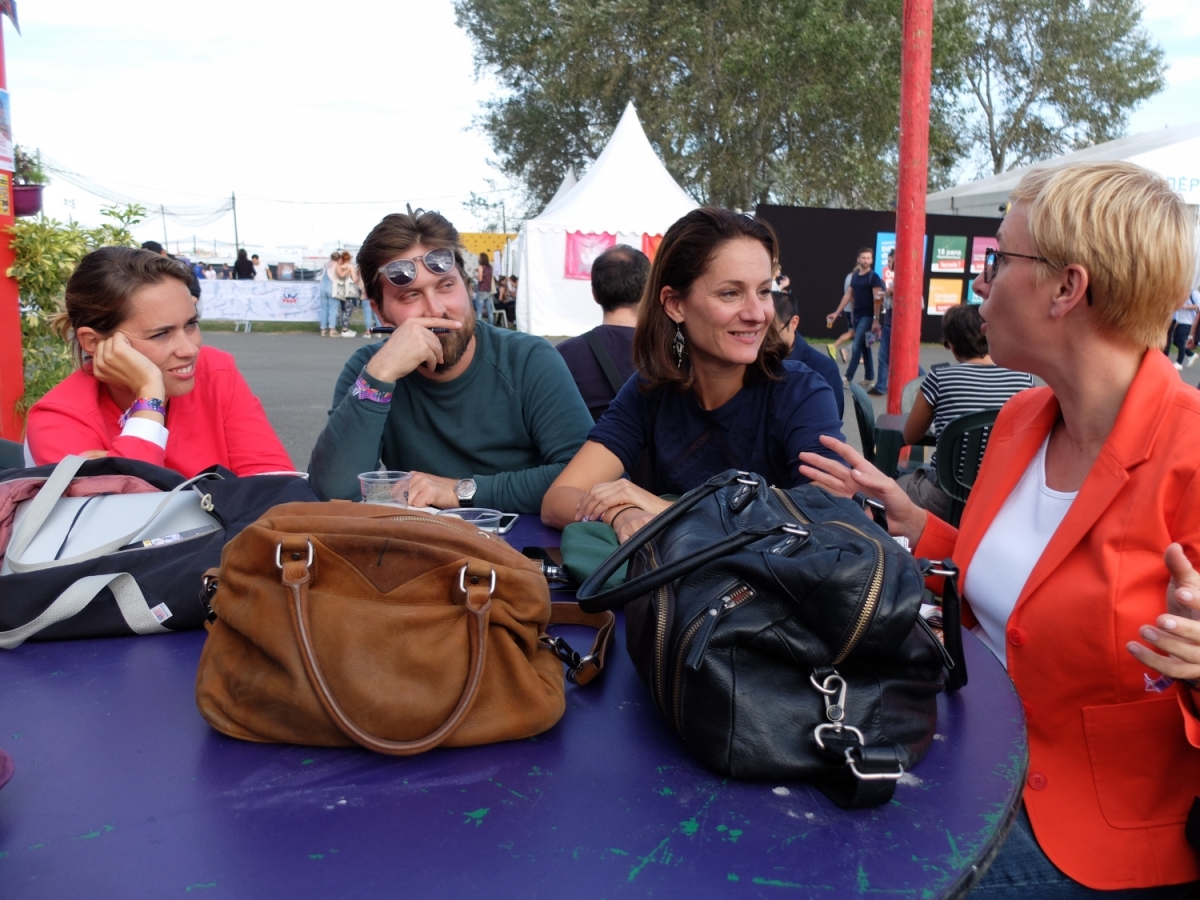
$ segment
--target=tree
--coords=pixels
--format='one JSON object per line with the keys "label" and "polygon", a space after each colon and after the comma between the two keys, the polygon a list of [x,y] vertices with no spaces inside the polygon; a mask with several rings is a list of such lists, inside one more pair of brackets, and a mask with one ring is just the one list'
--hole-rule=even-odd
{"label": "tree", "polygon": [[75,223],[66,225],[44,217],[18,219],[9,229],[15,261],[5,274],[17,280],[20,294],[24,367],[24,393],[17,406],[22,413],[73,371],[74,365],[68,346],[51,327],[55,315],[62,312],[65,285],[81,258],[89,252],[103,246],[139,246],[129,229],[144,217],[145,210],[137,205],[106,207],[101,213],[114,221],[88,230]]}
{"label": "tree", "polygon": [[1163,88],[1163,54],[1142,27],[1140,0],[977,0],[972,17],[982,33],[968,57],[966,75],[978,112],[969,125],[969,136],[976,145],[986,148],[994,174],[1122,135],[1132,108]]}
{"label": "tree", "polygon": [[[536,212],[552,196],[568,166],[581,172],[599,154],[629,100],[633,100],[649,137],[674,177],[699,201],[744,209],[765,202],[886,208],[894,203],[902,0],[468,0],[456,0],[458,21],[474,41],[477,69],[494,71],[506,93],[487,102],[477,124],[490,136],[499,170],[526,188],[526,213]],[[935,75],[931,166],[934,185],[943,183],[961,154],[958,101],[963,48],[969,48],[966,0],[942,0],[935,30]]]}

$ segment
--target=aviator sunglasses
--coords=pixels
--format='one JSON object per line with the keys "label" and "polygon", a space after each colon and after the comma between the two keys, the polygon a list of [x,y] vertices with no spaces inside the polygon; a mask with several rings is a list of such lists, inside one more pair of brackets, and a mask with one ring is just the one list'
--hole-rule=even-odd
{"label": "aviator sunglasses", "polygon": [[417,271],[416,260],[421,260],[427,269],[435,275],[444,275],[456,266],[454,251],[447,248],[436,248],[419,257],[395,260],[382,267],[378,272],[396,287],[404,287],[410,285],[416,278]]}

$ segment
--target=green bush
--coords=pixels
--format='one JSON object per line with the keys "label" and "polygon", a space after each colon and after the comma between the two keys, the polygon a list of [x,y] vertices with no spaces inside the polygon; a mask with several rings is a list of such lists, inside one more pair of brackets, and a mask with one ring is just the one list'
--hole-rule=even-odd
{"label": "green bush", "polygon": [[16,406],[24,414],[35,402],[72,372],[74,367],[69,345],[51,330],[50,323],[55,315],[63,310],[63,296],[66,283],[81,258],[100,246],[139,246],[129,229],[144,217],[144,209],[136,205],[106,208],[102,213],[113,221],[88,230],[75,223],[66,224],[44,217],[19,219],[10,229],[15,261],[6,273],[18,281],[20,295],[24,360],[24,394]]}

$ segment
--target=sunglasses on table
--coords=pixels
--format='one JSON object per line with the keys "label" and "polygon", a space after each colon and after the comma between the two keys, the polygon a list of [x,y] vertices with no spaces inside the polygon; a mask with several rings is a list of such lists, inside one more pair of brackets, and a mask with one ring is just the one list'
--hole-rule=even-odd
{"label": "sunglasses on table", "polygon": [[378,274],[384,276],[393,286],[402,287],[410,285],[416,279],[417,269],[416,263],[419,259],[433,275],[445,275],[453,269],[456,261],[453,250],[446,248],[435,248],[421,256],[405,259],[394,260],[381,268]]}
{"label": "sunglasses on table", "polygon": [[[985,263],[983,271],[983,281],[990,284],[995,277],[999,264],[1007,258],[1018,258],[1046,263],[1048,265],[1055,265],[1052,261],[1044,257],[1022,254],[994,249],[988,249],[985,254]],[[1086,301],[1089,306],[1093,305],[1090,283],[1086,290]]]}

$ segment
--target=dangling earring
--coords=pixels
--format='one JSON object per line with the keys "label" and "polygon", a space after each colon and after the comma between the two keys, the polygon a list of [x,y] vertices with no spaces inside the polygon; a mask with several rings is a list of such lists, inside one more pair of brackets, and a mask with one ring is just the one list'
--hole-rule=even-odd
{"label": "dangling earring", "polygon": [[685,350],[685,339],[681,329],[680,323],[676,323],[676,330],[672,344],[672,351],[675,357],[677,368],[681,369],[682,367]]}

